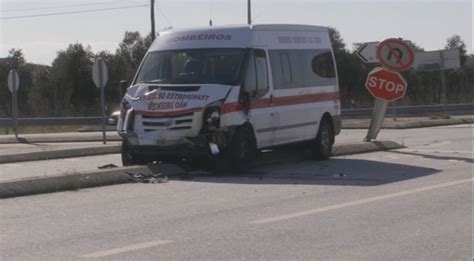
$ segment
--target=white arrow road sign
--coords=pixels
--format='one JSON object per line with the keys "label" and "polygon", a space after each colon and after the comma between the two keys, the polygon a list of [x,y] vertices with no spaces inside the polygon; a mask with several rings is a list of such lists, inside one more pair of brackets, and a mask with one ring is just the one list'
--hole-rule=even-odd
{"label": "white arrow road sign", "polygon": [[379,42],[367,42],[369,43],[365,43],[357,50],[356,54],[363,62],[368,63],[378,63],[379,61],[377,58],[376,52]]}

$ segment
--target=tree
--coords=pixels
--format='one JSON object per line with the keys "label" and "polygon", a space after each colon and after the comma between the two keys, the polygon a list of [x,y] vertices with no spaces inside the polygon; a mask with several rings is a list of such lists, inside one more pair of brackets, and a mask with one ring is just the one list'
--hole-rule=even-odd
{"label": "tree", "polygon": [[345,48],[346,46],[341,36],[339,31],[336,28],[330,27],[327,29],[329,30],[329,34],[334,52],[336,53],[341,51],[345,51]]}
{"label": "tree", "polygon": [[143,39],[138,31],[132,32],[127,31],[115,54],[118,65],[118,70],[122,70],[122,77],[126,77],[123,80],[131,81],[133,76],[138,68],[143,58],[152,42],[151,36],[149,35]]}
{"label": "tree", "polygon": [[85,47],[81,43],[76,43],[68,46],[66,50],[59,51],[57,56],[53,62],[52,67],[41,70],[35,76],[35,84],[31,99],[29,101],[30,105],[37,104],[41,111],[47,111],[54,116],[73,115],[78,113],[85,114],[97,114],[99,92],[92,82],[92,75],[91,71],[93,56],[90,47]]}

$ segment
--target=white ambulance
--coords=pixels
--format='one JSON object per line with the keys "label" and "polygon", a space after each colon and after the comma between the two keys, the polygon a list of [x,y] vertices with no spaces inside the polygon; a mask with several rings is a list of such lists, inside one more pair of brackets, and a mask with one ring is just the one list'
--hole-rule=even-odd
{"label": "white ambulance", "polygon": [[330,157],[335,137],[341,130],[340,103],[336,65],[327,27],[303,25],[254,25],[250,26],[231,26],[169,31],[161,34],[150,47],[138,71],[121,104],[121,113],[118,123],[118,132],[123,137],[122,154],[123,165],[141,164],[153,161],[171,161],[175,160],[202,161],[210,159],[226,160],[235,172],[245,171],[253,162],[258,150],[287,144],[304,142],[309,145],[317,159],[326,159]]}

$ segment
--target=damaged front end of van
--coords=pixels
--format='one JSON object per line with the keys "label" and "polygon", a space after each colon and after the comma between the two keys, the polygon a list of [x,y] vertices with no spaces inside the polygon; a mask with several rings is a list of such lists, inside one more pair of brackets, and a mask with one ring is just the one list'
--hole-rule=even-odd
{"label": "damaged front end of van", "polygon": [[143,164],[154,161],[162,161],[173,162],[185,160],[192,161],[209,159],[217,157],[227,146],[232,138],[234,125],[245,122],[245,117],[242,113],[240,120],[232,119],[232,126],[227,126],[222,116],[224,108],[224,104],[228,98],[238,96],[241,69],[245,54],[245,49],[201,49],[197,50],[162,51],[149,52],[143,62],[132,86],[128,88],[126,94],[121,103],[121,111],[118,123],[118,132],[123,137],[122,156],[123,165]]}

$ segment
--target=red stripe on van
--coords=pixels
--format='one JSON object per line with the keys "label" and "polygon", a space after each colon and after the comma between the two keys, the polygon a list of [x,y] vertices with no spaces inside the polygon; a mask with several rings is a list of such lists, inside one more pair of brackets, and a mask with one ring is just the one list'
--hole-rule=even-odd
{"label": "red stripe on van", "polygon": [[[340,100],[339,92],[331,92],[329,93],[323,93],[303,95],[283,97],[274,98],[273,106],[284,106],[302,104],[319,102]],[[222,114],[230,113],[240,111],[244,108],[240,103],[230,103],[228,104],[224,104]],[[251,108],[253,109],[266,108],[272,106],[269,98],[265,98],[251,103]]]}
{"label": "red stripe on van", "polygon": [[194,109],[189,109],[177,111],[163,112],[159,112],[141,111],[135,111],[136,114],[143,115],[162,116],[177,116],[192,113],[197,112],[202,110],[202,108],[192,108]]}

